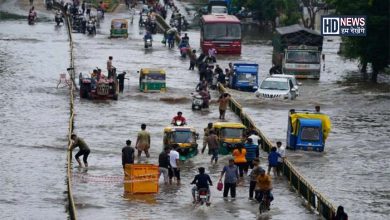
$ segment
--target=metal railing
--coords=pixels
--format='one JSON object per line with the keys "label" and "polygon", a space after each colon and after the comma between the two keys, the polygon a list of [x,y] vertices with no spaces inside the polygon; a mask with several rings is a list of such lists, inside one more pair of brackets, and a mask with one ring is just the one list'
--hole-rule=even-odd
{"label": "metal railing", "polygon": [[[330,220],[335,213],[336,209],[334,205],[324,196],[310,183],[306,180],[304,176],[298,172],[298,171],[286,157],[283,162],[283,173],[287,178],[290,184],[301,197],[306,200],[308,208],[312,208],[318,211],[319,214],[326,219]],[[245,126],[250,129],[257,131],[261,139],[261,147],[264,151],[269,152],[273,146],[272,142],[258,129],[252,119],[242,110],[242,106],[233,98],[230,98],[229,105],[231,109],[240,119]],[[223,86],[219,84],[218,87],[220,93],[225,93],[228,91]]]}

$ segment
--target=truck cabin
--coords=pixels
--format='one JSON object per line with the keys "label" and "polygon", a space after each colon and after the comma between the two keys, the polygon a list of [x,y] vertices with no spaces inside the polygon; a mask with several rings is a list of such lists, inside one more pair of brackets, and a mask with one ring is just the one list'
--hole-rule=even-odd
{"label": "truck cabin", "polygon": [[229,12],[229,1],[225,0],[209,0],[207,7],[207,10],[208,14],[228,14]]}
{"label": "truck cabin", "polygon": [[320,63],[321,52],[319,51],[317,47],[308,46],[302,45],[298,46],[289,46],[285,51],[285,62],[288,63],[295,63],[312,64],[316,64]]}
{"label": "truck cabin", "polygon": [[[273,61],[274,65],[281,65],[281,58],[284,57],[291,62],[298,62],[295,58],[296,56],[297,60],[300,56],[304,61],[311,63],[319,61],[319,54],[321,53],[323,44],[323,36],[318,32],[301,26],[297,24],[288,26],[276,28],[276,31],[273,38],[273,46],[274,50],[273,57]],[[289,55],[283,54],[287,51],[292,51]],[[299,51],[307,51],[310,53],[299,53]]]}

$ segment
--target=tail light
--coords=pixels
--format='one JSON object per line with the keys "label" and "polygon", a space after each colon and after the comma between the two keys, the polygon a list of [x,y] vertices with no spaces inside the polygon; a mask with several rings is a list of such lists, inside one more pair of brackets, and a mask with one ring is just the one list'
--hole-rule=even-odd
{"label": "tail light", "polygon": [[206,191],[202,191],[198,194],[203,195],[207,195],[207,192]]}

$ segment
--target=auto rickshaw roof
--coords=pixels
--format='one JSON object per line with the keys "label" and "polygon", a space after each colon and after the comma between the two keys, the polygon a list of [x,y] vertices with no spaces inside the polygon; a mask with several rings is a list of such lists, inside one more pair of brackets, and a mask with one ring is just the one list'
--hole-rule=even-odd
{"label": "auto rickshaw roof", "polygon": [[213,127],[216,128],[239,128],[244,129],[247,127],[241,123],[231,122],[215,122],[214,124],[213,122]]}
{"label": "auto rickshaw roof", "polygon": [[140,70],[140,74],[142,75],[147,74],[160,74],[164,75],[166,74],[165,70],[161,69],[153,68],[143,68]]}
{"label": "auto rickshaw roof", "polygon": [[122,24],[120,25],[125,24],[127,29],[128,25],[128,21],[125,19],[112,19],[111,23],[112,27],[113,25],[116,29],[116,25],[114,24]]}
{"label": "auto rickshaw roof", "polygon": [[240,63],[236,63],[232,65],[236,68],[235,69],[236,73],[250,73],[257,74],[258,72],[258,64],[252,64]]}
{"label": "auto rickshaw roof", "polygon": [[179,126],[168,126],[170,127],[165,127],[164,129],[164,133],[178,131],[185,131],[196,132],[196,130],[192,127],[185,126],[187,127]]}
{"label": "auto rickshaw roof", "polygon": [[292,129],[292,133],[295,134],[297,134],[298,128],[297,130],[297,125],[298,119],[317,119],[321,120],[323,128],[324,138],[325,141],[331,130],[331,121],[328,115],[321,113],[314,112],[308,111],[297,111],[294,113],[290,113],[289,116],[291,120]]}

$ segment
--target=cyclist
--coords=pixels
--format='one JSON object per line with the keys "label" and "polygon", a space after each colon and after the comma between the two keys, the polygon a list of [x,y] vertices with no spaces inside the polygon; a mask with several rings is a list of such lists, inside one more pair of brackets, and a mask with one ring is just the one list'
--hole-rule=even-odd
{"label": "cyclist", "polygon": [[[260,202],[263,200],[263,196],[265,195],[268,197],[269,205],[273,199],[272,192],[271,194],[272,187],[272,183],[271,176],[267,174],[266,173],[264,169],[262,169],[260,170],[260,174],[257,178],[256,189],[257,195],[256,199]],[[268,208],[269,210],[269,207]]]}

